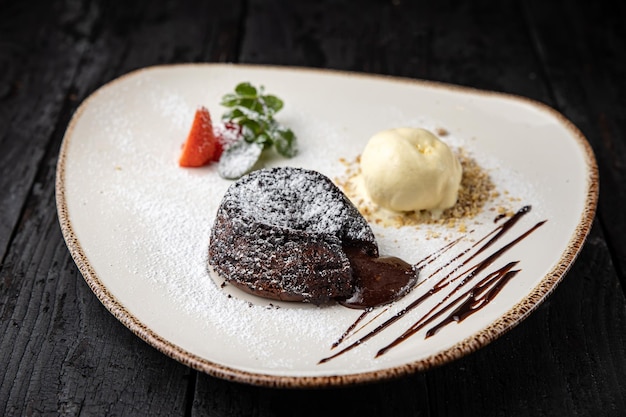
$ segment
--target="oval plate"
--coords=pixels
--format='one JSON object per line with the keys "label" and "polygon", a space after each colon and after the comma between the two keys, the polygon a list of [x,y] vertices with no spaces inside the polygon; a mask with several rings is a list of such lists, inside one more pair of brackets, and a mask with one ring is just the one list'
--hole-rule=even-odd
{"label": "oval plate", "polygon": [[[591,148],[581,133],[559,113],[540,103],[514,96],[415,80],[311,69],[221,64],[199,64],[153,67],[133,72],[102,86],[79,106],[65,134],[57,167],[57,207],[63,234],[72,256],[90,288],[113,315],[145,341],[176,360],[217,377],[260,385],[288,387],[334,386],[397,377],[445,363],[484,346],[521,321],[547,297],[563,277],[580,250],[591,227],[598,198],[598,172]],[[398,228],[373,225],[382,253],[399,256],[414,264],[454,241],[459,241],[436,260],[423,265],[420,285],[400,301],[369,313],[357,323],[361,312],[336,305],[323,307],[271,302],[224,288],[207,273],[206,259],[209,234],[220,199],[231,182],[219,178],[215,165],[193,169],[181,169],[176,162],[197,106],[208,106],[216,121],[224,109],[219,106],[220,97],[242,81],[249,81],[284,99],[285,107],[277,117],[299,135],[300,153],[293,159],[270,158],[265,164],[298,166],[317,170],[336,180],[346,175],[346,161],[354,161],[372,134],[392,127],[413,126],[448,132],[441,138],[454,147],[461,147],[489,173],[499,192],[476,217],[451,226],[434,224]],[[467,302],[466,287],[456,287],[460,281],[481,280],[511,264],[516,272],[486,304],[462,320],[451,312]],[[514,211],[529,205],[533,209],[510,228],[501,228],[497,210]],[[508,232],[485,251],[472,256],[476,242],[496,229]],[[450,282],[445,291],[423,298],[440,282]],[[451,320],[431,337],[425,333],[447,317]],[[438,309],[443,312],[423,326],[415,326]],[[393,342],[408,331],[402,343]]]}

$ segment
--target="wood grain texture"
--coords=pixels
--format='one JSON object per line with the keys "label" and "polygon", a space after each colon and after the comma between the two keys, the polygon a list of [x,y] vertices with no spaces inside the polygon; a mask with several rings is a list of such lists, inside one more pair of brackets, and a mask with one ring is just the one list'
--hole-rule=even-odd
{"label": "wood grain texture", "polygon": [[[589,3],[576,8],[566,7],[565,3],[532,1],[527,6],[527,14],[533,22],[540,53],[555,97],[555,105],[583,131],[593,148],[599,164],[601,189],[598,215],[609,243],[623,288],[626,288],[626,239],[623,232],[626,228],[626,211],[623,207],[626,196],[626,78],[626,64],[624,60],[624,38],[626,34],[622,23],[626,17],[626,9],[623,4],[607,4]],[[559,14],[560,18],[556,21],[545,17]],[[596,23],[601,20],[602,26]]]}
{"label": "wood grain texture", "polygon": [[48,19],[51,12],[49,5],[45,5],[34,15],[24,3],[4,6],[14,19],[27,21],[25,26],[15,23],[2,27],[4,40],[1,60],[5,69],[0,90],[4,92],[0,113],[0,188],[2,192],[0,200],[0,256],[4,256],[37,171],[56,125],[65,97],[70,87],[83,45],[72,41]]}
{"label": "wood grain texture", "polygon": [[[331,0],[293,2],[285,0],[200,1],[54,2],[0,0],[0,335],[0,415],[133,416],[269,416],[312,415],[451,416],[623,415],[626,411],[626,303],[623,290],[626,267],[625,216],[626,89],[625,6],[606,1],[587,3],[524,1],[498,2],[454,0],[421,3],[403,0]],[[471,355],[435,369],[397,380],[335,389],[305,390],[269,389],[220,380],[185,367],[148,346],[111,316],[84,283],[66,248],[59,229],[54,200],[55,163],[65,127],[80,102],[101,85],[125,73],[145,66],[183,62],[227,62],[231,61],[331,68],[427,79],[522,95],[551,105],[571,119],[589,139],[600,163],[601,195],[597,219],[586,246],[559,287],[537,311],[503,337]]]}
{"label": "wood grain texture", "polygon": [[36,415],[184,415],[191,404],[190,381],[195,380],[195,372],[154,350],[117,322],[97,300],[82,279],[67,251],[59,229],[54,198],[55,164],[63,133],[76,106],[90,93],[113,78],[140,67],[179,61],[228,60],[235,56],[237,45],[238,10],[234,2],[212,14],[204,2],[172,3],[167,9],[154,9],[149,1],[114,5],[89,2],[42,7],[33,18],[31,8],[17,9],[14,18],[28,15],[32,23],[1,28],[11,32],[16,44],[32,49],[17,53],[27,55],[21,61],[6,58],[13,67],[3,81],[2,117],[4,130],[1,143],[2,229],[0,244],[5,246],[0,276],[0,331],[3,335],[0,350],[1,375],[0,396],[0,416]]}

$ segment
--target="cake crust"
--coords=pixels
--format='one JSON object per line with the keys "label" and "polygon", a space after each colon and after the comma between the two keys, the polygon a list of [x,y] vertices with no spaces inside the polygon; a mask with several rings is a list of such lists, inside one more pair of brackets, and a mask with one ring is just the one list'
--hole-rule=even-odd
{"label": "cake crust", "polygon": [[369,256],[378,257],[378,250],[372,230],[356,208],[328,178],[318,172],[299,168],[282,167],[255,171],[231,185],[221,202],[211,234],[209,249],[209,263],[215,272],[228,282],[247,292],[267,298],[286,301],[301,301],[321,304],[350,297],[354,292],[353,271],[343,247],[348,245],[357,248]]}

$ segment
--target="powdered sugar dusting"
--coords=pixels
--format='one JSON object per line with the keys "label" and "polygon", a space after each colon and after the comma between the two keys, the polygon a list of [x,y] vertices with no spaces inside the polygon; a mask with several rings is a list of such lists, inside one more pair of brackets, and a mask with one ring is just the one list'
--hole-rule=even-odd
{"label": "powdered sugar dusting", "polygon": [[[209,238],[219,205],[232,183],[219,177],[216,164],[198,169],[179,168],[177,160],[197,105],[205,105],[218,114],[217,98],[226,91],[236,75],[226,72],[209,93],[203,93],[198,83],[180,86],[180,77],[160,77],[155,73],[140,83],[132,79],[102,92],[82,116],[85,125],[77,125],[67,157],[68,206],[75,231],[95,271],[120,303],[162,337],[198,355],[219,363],[253,371],[272,369],[288,374],[300,372],[304,367],[314,374],[325,371],[315,364],[360,312],[337,306],[318,307],[310,304],[274,302],[248,295],[229,287],[221,288],[219,278],[212,275],[207,266]],[[513,209],[522,204],[532,204],[535,218],[555,217],[526,173],[502,165],[499,152],[492,152],[474,137],[480,133],[458,130],[451,121],[416,113],[413,107],[373,106],[377,118],[365,113],[370,107],[360,106],[361,112],[346,111],[339,117],[332,100],[320,105],[308,99],[315,91],[301,97],[278,92],[286,102],[280,121],[294,130],[299,138],[300,152],[294,159],[265,158],[267,167],[280,165],[314,169],[333,179],[344,171],[340,158],[355,159],[370,136],[383,128],[410,126],[448,130],[445,141],[453,147],[464,147],[491,175],[498,189]],[[318,189],[303,207],[290,207],[286,217],[273,215],[279,208],[273,199],[255,192],[256,187],[232,191],[235,199],[252,202],[245,207],[250,216],[284,224],[296,220],[318,232],[344,230],[353,238],[362,237],[363,229],[338,223],[342,208],[333,201],[324,199],[325,182],[306,184]],[[382,255],[396,255],[413,264],[461,235],[471,242],[471,229],[491,227],[496,213],[488,207],[467,225],[467,231],[451,230],[435,225],[399,229],[371,225]],[[372,368],[374,347],[362,346],[362,354],[347,356],[330,365],[351,372]],[[438,351],[434,339],[419,344],[420,356]],[[281,178],[292,190],[304,186],[304,177]],[[377,360],[381,364],[404,360],[391,355]],[[401,309],[402,302],[388,307],[391,312]],[[272,79],[279,85],[289,80]]]}
{"label": "powdered sugar dusting", "polygon": [[218,164],[218,170],[221,177],[227,179],[237,179],[253,169],[259,158],[263,150],[263,146],[256,143],[250,143],[244,140],[228,145],[227,146]]}
{"label": "powdered sugar dusting", "polygon": [[[327,340],[329,344],[341,327],[337,309],[276,303],[270,307],[266,301],[242,296],[231,297],[211,279],[208,271],[207,254],[210,233],[218,206],[231,182],[218,176],[216,165],[195,169],[180,168],[177,164],[180,146],[188,128],[181,123],[183,116],[177,106],[193,113],[194,106],[162,91],[154,100],[152,109],[159,115],[153,120],[124,110],[125,100],[123,95],[113,94],[97,112],[107,115],[106,119],[95,117],[99,135],[77,143],[77,150],[84,155],[74,169],[74,178],[89,178],[95,192],[90,198],[83,197],[85,206],[96,210],[96,217],[106,224],[111,244],[108,257],[116,260],[115,265],[105,266],[125,275],[124,292],[116,295],[122,300],[132,293],[158,292],[167,295],[171,308],[202,323],[207,334],[217,331],[227,335],[230,340],[269,367],[281,368],[295,366],[292,361],[276,356],[270,352],[294,349],[286,341],[301,338],[303,333],[318,340]],[[275,334],[278,330],[285,338],[258,338],[259,331]],[[165,121],[168,127],[163,129],[153,124],[154,120]],[[321,213],[322,207],[318,204],[316,209],[309,212],[309,217]],[[154,135],[172,130],[172,135]],[[164,136],[170,136],[169,143],[164,145]]]}
{"label": "powdered sugar dusting", "polygon": [[353,240],[364,240],[373,241],[373,237],[368,226],[344,195],[340,193],[330,180],[310,171],[290,169],[281,170],[272,169],[253,172],[244,182],[240,182],[230,188],[225,198],[236,203],[244,219],[254,220],[280,227],[306,231],[315,234],[333,234]]}

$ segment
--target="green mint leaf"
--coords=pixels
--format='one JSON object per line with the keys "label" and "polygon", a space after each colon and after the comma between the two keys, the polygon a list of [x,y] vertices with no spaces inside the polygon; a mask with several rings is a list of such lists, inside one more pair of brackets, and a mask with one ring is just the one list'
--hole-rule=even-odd
{"label": "green mint leaf", "polygon": [[247,116],[255,118],[263,117],[265,112],[265,108],[264,107],[257,97],[247,97],[243,98],[239,98],[237,104],[239,108],[247,110],[249,112]]}
{"label": "green mint leaf", "polygon": [[[253,138],[259,135],[263,130],[262,125],[257,121],[247,118],[243,118],[239,123],[242,127],[244,131],[248,131],[250,136],[251,134]],[[244,136],[246,133],[244,132]]]}
{"label": "green mint leaf", "polygon": [[222,115],[222,120],[226,121],[233,120],[237,120],[243,117],[244,117],[244,113],[238,108],[233,109],[226,112]]}
{"label": "green mint leaf", "polygon": [[262,150],[274,147],[279,154],[286,157],[294,157],[297,153],[297,140],[295,134],[289,129],[280,125],[273,117],[283,108],[284,102],[276,96],[271,94],[264,94],[264,86],[256,88],[248,82],[241,82],[235,88],[235,92],[223,95],[221,104],[228,109],[222,116],[222,120],[237,123],[241,128],[242,140],[237,145],[232,152],[241,151],[245,146],[254,144]]}
{"label": "green mint leaf", "polygon": [[274,144],[276,149],[278,153],[285,157],[290,158],[296,155],[297,153],[296,138],[294,133],[289,129],[281,129],[276,132],[277,133],[274,139]]}
{"label": "green mint leaf", "polygon": [[243,96],[257,96],[257,89],[248,82],[242,82],[235,87],[235,91],[238,95]]}
{"label": "green mint leaf", "polygon": [[257,135],[254,131],[249,128],[245,127],[242,127],[241,133],[245,141],[249,143],[253,143],[256,142],[258,136]]}
{"label": "green mint leaf", "polygon": [[266,95],[262,97],[266,107],[271,110],[272,114],[274,114],[281,110],[283,106],[283,101],[277,97],[273,95]]}
{"label": "green mint leaf", "polygon": [[267,133],[263,132],[262,131],[257,137],[255,142],[263,146],[264,149],[271,147],[274,143]]}
{"label": "green mint leaf", "polygon": [[220,104],[226,107],[233,107],[239,104],[239,98],[240,97],[235,94],[230,93],[223,96],[221,101]]}

